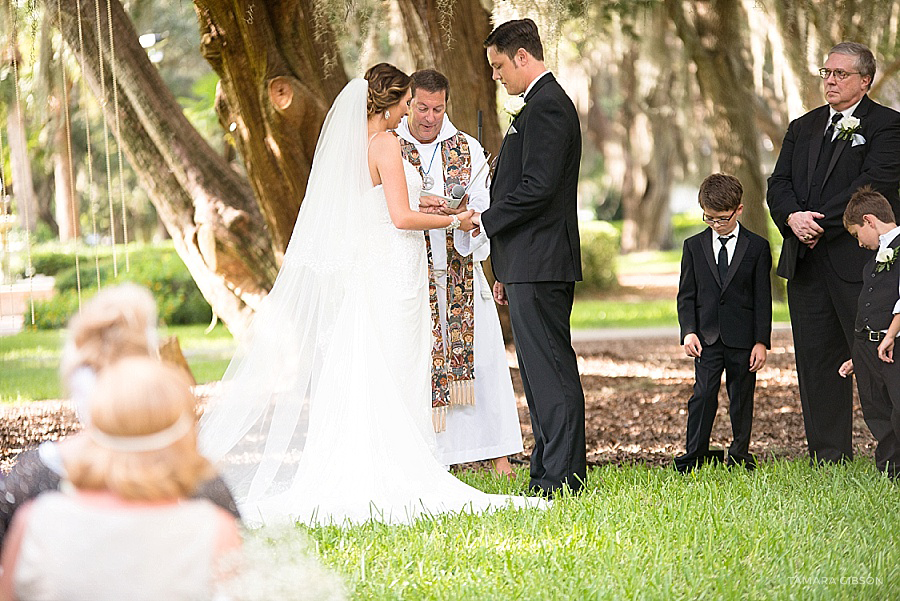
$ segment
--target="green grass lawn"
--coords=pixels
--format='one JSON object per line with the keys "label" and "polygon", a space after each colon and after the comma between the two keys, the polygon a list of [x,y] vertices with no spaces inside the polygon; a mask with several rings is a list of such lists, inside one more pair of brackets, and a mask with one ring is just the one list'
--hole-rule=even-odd
{"label": "green grass lawn", "polygon": [[[900,599],[900,487],[878,473],[870,459],[859,459],[847,465],[812,469],[805,460],[764,462],[754,473],[709,466],[685,477],[669,469],[613,465],[590,471],[585,493],[556,501],[548,511],[501,511],[488,516],[447,516],[398,527],[370,524],[347,529],[324,527],[307,530],[322,560],[343,578],[353,600],[421,599],[452,600],[711,599],[872,599]],[[486,492],[510,492],[525,488],[526,472],[522,469],[512,487],[483,472],[465,472],[459,477]]]}
{"label": "green grass lawn", "polygon": [[[0,402],[5,402],[62,398],[58,369],[61,352],[65,337],[64,330],[24,331],[15,335],[0,337]],[[207,335],[204,331],[207,326],[201,325],[166,327],[160,332],[161,336],[176,335],[197,382],[204,383],[220,379],[234,351],[235,345],[231,334],[220,324]]]}
{"label": "green grass lawn", "polygon": [[[676,299],[636,300],[632,302],[616,299],[599,299],[581,298],[576,300],[572,311],[571,324],[573,329],[622,328],[658,327],[670,326],[675,328],[678,324]],[[787,303],[776,302],[773,306],[773,322],[790,322]]]}
{"label": "green grass lawn", "polygon": [[[51,399],[61,398],[62,394],[58,379],[58,365],[65,334],[63,330],[47,331],[24,331],[14,335],[0,337],[0,402]],[[571,322],[574,329],[660,327],[677,327],[677,313],[674,299],[624,301],[620,299],[601,299],[579,298],[574,305]],[[210,334],[204,333],[205,325],[166,327],[160,335],[176,335],[198,384],[221,379],[235,348],[235,342],[227,330],[219,324]],[[786,304],[775,303],[773,321],[789,321]]]}

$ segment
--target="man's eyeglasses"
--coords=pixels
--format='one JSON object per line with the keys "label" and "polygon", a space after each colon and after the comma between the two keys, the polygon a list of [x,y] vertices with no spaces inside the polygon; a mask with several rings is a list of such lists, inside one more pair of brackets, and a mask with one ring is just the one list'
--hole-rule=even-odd
{"label": "man's eyeglasses", "polygon": [[704,213],[702,216],[702,221],[710,225],[723,225],[729,222],[733,218],[736,213],[737,209],[735,209],[729,216],[725,217],[714,218],[709,216]]}
{"label": "man's eyeglasses", "polygon": [[834,69],[820,68],[818,72],[820,76],[823,80],[827,80],[832,74],[837,81],[842,81],[851,75],[856,74],[860,74],[860,72],[853,72],[847,71],[840,69]]}

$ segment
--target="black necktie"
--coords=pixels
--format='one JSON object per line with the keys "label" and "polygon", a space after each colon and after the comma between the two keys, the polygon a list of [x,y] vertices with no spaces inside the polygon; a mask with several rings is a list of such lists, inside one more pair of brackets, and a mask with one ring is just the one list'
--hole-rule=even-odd
{"label": "black necktie", "polygon": [[721,283],[724,284],[725,279],[728,269],[728,253],[726,245],[730,239],[734,238],[734,235],[730,235],[725,237],[720,236],[718,239],[721,244],[717,258],[717,265]]}
{"label": "black necktie", "polygon": [[825,136],[825,141],[832,142],[832,140],[836,125],[843,117],[842,113],[838,112],[832,116],[831,121],[826,129]]}

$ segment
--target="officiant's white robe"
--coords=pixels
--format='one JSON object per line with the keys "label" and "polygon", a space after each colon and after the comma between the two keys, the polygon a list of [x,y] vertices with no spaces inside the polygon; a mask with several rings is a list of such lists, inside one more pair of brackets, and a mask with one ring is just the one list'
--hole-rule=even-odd
{"label": "officiant's white robe", "polygon": [[[522,437],[511,379],[496,306],[480,263],[489,256],[490,245],[484,232],[474,239],[469,232],[457,230],[453,233],[455,249],[463,255],[472,255],[475,264],[474,283],[474,353],[476,402],[474,406],[453,406],[448,410],[446,431],[436,434],[436,458],[446,465],[482,460],[515,454],[523,450]],[[435,183],[432,189],[436,194],[445,195],[441,149],[436,155],[429,171],[428,166],[437,145],[456,134],[458,130],[445,115],[440,133],[432,144],[421,144],[410,133],[405,116],[397,129],[398,136],[416,145],[419,152],[423,170],[434,178]],[[437,280],[439,312],[446,337],[446,233],[443,229],[429,230],[435,271],[444,272]],[[488,208],[490,200],[487,185],[487,165],[469,188],[468,207],[480,212]],[[468,141],[474,176],[486,161],[481,144],[476,139],[464,133]]]}

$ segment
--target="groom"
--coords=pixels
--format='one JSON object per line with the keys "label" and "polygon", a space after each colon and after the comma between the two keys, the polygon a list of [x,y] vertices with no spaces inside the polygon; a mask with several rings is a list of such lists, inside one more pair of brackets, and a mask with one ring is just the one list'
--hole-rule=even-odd
{"label": "groom", "polygon": [[531,456],[531,490],[551,496],[565,485],[577,492],[586,477],[584,398],[570,335],[570,320],[575,282],[582,278],[577,220],[577,187],[581,150],[580,126],[575,106],[544,65],[542,43],[535,23],[529,19],[506,22],[495,29],[484,42],[494,81],[499,79],[510,95],[524,95],[524,105],[516,114],[501,147],[491,185],[491,206],[475,218],[491,241],[495,300],[500,304],[508,304],[522,381],[532,420],[535,446]]}

